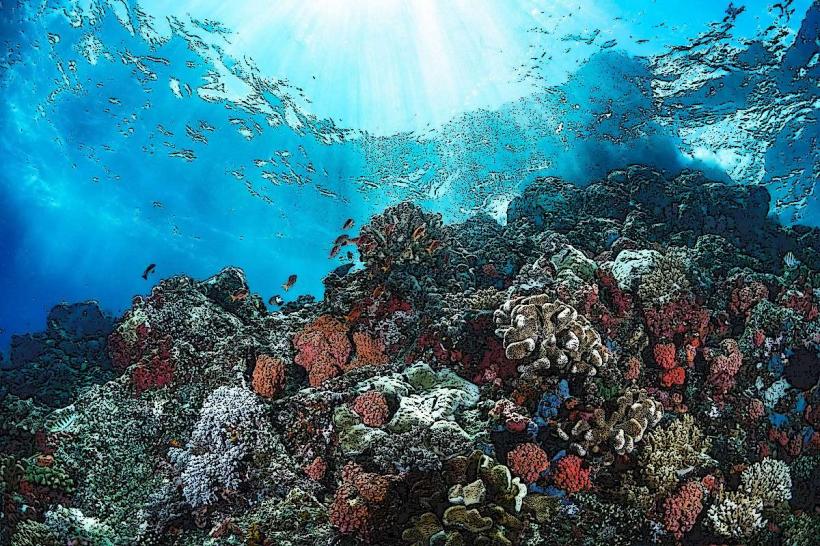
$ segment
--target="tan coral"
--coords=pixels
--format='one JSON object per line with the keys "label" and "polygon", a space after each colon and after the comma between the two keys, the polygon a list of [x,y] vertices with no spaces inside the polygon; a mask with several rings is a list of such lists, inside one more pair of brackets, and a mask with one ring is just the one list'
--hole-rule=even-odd
{"label": "tan coral", "polygon": [[609,355],[602,343],[599,335],[585,317],[579,315],[574,308],[559,301],[552,301],[549,296],[543,294],[512,299],[504,303],[494,314],[497,335],[503,338],[506,356],[512,360],[521,360],[534,357],[534,362],[519,367],[523,375],[541,375],[545,370],[594,375],[607,363]]}
{"label": "tan coral", "polygon": [[588,452],[599,453],[605,449],[610,449],[618,454],[631,453],[643,438],[646,431],[657,424],[663,416],[663,407],[661,403],[647,396],[646,391],[631,387],[617,400],[617,409],[607,417],[603,408],[597,408],[590,420],[579,420],[568,432],[559,428],[558,433],[566,440],[571,440],[571,450],[584,457]]}
{"label": "tan coral", "polygon": [[644,446],[640,454],[639,463],[643,469],[645,481],[654,494],[667,495],[677,487],[680,477],[693,468],[714,462],[706,454],[710,447],[710,442],[703,432],[695,424],[691,416],[687,414],[682,418],[666,426],[655,430],[646,435]]}

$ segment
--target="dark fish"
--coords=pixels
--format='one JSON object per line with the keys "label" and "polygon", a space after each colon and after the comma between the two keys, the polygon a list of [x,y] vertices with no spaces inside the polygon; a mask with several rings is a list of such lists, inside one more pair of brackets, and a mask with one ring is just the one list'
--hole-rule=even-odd
{"label": "dark fish", "polygon": [[146,280],[148,279],[148,276],[154,272],[156,267],[156,264],[152,263],[147,266],[142,275],[142,278]]}
{"label": "dark fish", "polygon": [[355,224],[354,219],[350,218],[345,221],[345,222],[342,227],[342,230],[347,230],[351,229],[354,225]]}
{"label": "dark fish", "polygon": [[343,234],[336,238],[334,242],[335,245],[343,246],[345,243],[346,245],[349,240],[348,236],[347,234]]}
{"label": "dark fish", "polygon": [[352,260],[353,258],[353,253],[350,251],[348,251],[346,257],[347,255],[347,259]]}
{"label": "dark fish", "polygon": [[341,249],[341,245],[335,244],[332,248],[329,254],[329,258],[333,258],[338,254]]}
{"label": "dark fish", "polygon": [[348,263],[340,266],[334,269],[331,273],[339,277],[345,276],[350,270],[354,264]]}
{"label": "dark fish", "polygon": [[269,305],[281,306],[284,302],[283,298],[279,295],[273,295],[268,301]]}
{"label": "dark fish", "polygon": [[291,274],[288,278],[286,282],[282,285],[282,288],[286,291],[287,291],[294,285],[297,280],[297,275],[295,274]]}

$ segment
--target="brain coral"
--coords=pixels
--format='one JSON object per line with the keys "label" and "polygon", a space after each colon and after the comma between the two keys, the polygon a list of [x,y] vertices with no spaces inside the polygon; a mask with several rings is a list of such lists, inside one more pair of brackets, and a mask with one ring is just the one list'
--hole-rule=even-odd
{"label": "brain coral", "polygon": [[510,299],[495,311],[496,334],[503,338],[507,358],[518,361],[533,356],[535,360],[528,369],[534,371],[552,368],[558,371],[595,375],[608,361],[608,352],[602,344],[600,336],[585,317],[580,316],[574,308],[559,301],[553,302],[546,294]]}

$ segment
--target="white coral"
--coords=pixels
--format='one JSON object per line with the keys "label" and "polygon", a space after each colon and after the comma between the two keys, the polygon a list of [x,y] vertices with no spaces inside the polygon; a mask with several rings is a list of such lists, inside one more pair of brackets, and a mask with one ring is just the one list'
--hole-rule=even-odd
{"label": "white coral", "polygon": [[706,514],[713,530],[721,536],[739,539],[747,538],[756,530],[762,527],[766,523],[762,516],[763,504],[763,499],[747,496],[743,491],[725,493],[720,500],[711,506]]}
{"label": "white coral", "polygon": [[783,461],[766,458],[764,460],[749,467],[741,474],[741,490],[753,497],[761,498],[766,505],[773,505],[791,499],[791,492],[792,482],[788,465]]}

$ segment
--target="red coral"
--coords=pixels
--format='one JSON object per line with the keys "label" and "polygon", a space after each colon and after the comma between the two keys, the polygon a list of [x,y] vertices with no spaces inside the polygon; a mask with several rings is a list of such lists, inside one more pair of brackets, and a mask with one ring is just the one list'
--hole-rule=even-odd
{"label": "red coral", "polygon": [[710,365],[708,383],[713,386],[716,392],[720,394],[726,394],[734,387],[735,381],[735,377],[739,370],[742,364],[742,355],[736,341],[730,339],[724,341],[722,344],[725,354],[716,355],[715,351],[708,351],[706,355]]}
{"label": "red coral", "polygon": [[351,345],[348,339],[346,327],[339,321],[327,315],[323,315],[301,332],[294,336],[293,343],[297,351],[295,362],[307,370],[310,385],[315,387],[320,385],[325,381],[340,374],[347,364],[351,351]]}
{"label": "red coral", "polygon": [[315,481],[319,481],[324,478],[326,472],[328,467],[327,463],[322,458],[317,456],[312,462],[303,469],[304,473],[311,479]]}
{"label": "red coral", "polygon": [[385,396],[381,392],[375,391],[369,391],[358,396],[354,401],[352,407],[353,411],[359,415],[365,425],[372,427],[380,427],[385,424],[389,416],[389,407]]}
{"label": "red coral", "polygon": [[808,321],[814,320],[820,313],[817,303],[814,299],[812,290],[793,290],[788,291],[781,296],[780,300],[782,305],[795,311],[804,317]]}
{"label": "red coral", "polygon": [[698,337],[703,338],[707,335],[710,318],[710,312],[695,303],[694,298],[690,296],[670,302],[658,308],[645,309],[644,313],[647,326],[655,339],[664,340],[672,339],[676,334],[683,334],[691,338]]}
{"label": "red coral", "polygon": [[661,375],[661,383],[664,387],[669,388],[676,385],[683,385],[685,381],[686,375],[685,369],[681,367],[676,367],[664,371]]}
{"label": "red coral", "polygon": [[592,485],[590,478],[590,469],[581,467],[583,462],[580,457],[573,455],[567,455],[559,460],[556,464],[553,474],[553,479],[555,486],[565,491],[569,494],[574,494],[582,491],[591,489]]}
{"label": "red coral", "polygon": [[736,316],[747,317],[756,304],[768,298],[769,294],[768,288],[763,284],[757,281],[754,281],[747,285],[741,284],[733,289],[730,296],[729,311]]}
{"label": "red coral", "polygon": [[524,443],[519,445],[507,455],[507,460],[510,470],[516,475],[522,478],[525,482],[530,483],[537,481],[541,473],[549,468],[549,457],[545,451],[535,444],[531,443]]}
{"label": "red coral", "polygon": [[632,356],[627,360],[626,365],[626,370],[624,373],[624,378],[628,381],[636,381],[639,379],[641,372],[641,361],[636,357]]}
{"label": "red coral", "polygon": [[256,357],[256,362],[252,376],[252,386],[254,391],[261,396],[268,398],[272,398],[279,394],[284,389],[285,383],[285,366],[282,360],[272,356],[263,354]]}
{"label": "red coral", "polygon": [[674,368],[676,365],[676,349],[674,344],[670,343],[662,343],[654,346],[653,350],[655,361],[662,369],[667,370]]}
{"label": "red coral", "polygon": [[171,359],[172,340],[170,336],[165,336],[159,342],[158,346],[152,348],[144,353],[138,364],[133,368],[132,379],[136,394],[140,394],[146,390],[163,387],[173,382],[175,369]]}
{"label": "red coral", "polygon": [[681,540],[685,534],[692,529],[703,507],[703,491],[701,485],[695,481],[690,481],[683,485],[677,492],[666,499],[663,506],[663,522],[665,527],[677,540]]}

